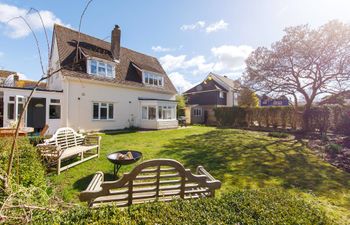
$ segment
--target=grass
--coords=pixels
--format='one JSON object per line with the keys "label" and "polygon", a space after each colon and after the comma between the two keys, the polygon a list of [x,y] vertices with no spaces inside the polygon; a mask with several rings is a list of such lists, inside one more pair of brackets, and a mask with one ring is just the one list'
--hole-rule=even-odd
{"label": "grass", "polygon": [[[224,193],[239,189],[254,189],[280,187],[296,193],[323,207],[330,217],[336,218],[340,222],[350,221],[350,174],[340,170],[323,161],[306,148],[303,142],[289,139],[281,139],[270,137],[265,133],[238,130],[234,129],[218,129],[210,127],[192,127],[187,129],[111,134],[102,134],[102,148],[100,158],[91,160],[68,170],[57,176],[52,174],[49,178],[53,185],[57,187],[56,191],[65,201],[78,202],[78,193],[85,189],[96,171],[103,171],[108,179],[113,179],[112,171],[114,166],[105,158],[107,154],[119,150],[131,149],[141,151],[143,155],[143,160],[158,158],[172,158],[178,160],[193,171],[198,165],[202,165],[216,178],[222,181],[223,185],[219,192]],[[131,170],[135,165],[121,167],[120,174]]]}

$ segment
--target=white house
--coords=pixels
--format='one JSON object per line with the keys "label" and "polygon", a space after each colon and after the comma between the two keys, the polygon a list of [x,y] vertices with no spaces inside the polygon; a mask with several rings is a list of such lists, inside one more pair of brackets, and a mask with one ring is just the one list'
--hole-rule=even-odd
{"label": "white house", "polygon": [[[114,27],[111,37],[111,43],[90,36],[59,25],[54,25],[51,53],[49,61],[49,71],[59,71],[48,79],[46,88],[35,93],[36,102],[32,103],[32,107],[45,105],[45,122],[49,127],[49,133],[53,133],[57,128],[67,126],[80,131],[114,130],[133,126],[148,129],[160,129],[175,128],[179,125],[176,116],[176,105],[175,96],[177,91],[157,59],[152,57],[120,46],[121,31],[118,25]],[[8,107],[12,99],[14,104],[14,115],[20,110],[22,101],[28,96],[30,88],[14,88],[2,87],[0,93],[3,97],[3,126],[8,126],[11,120],[16,120],[17,116],[9,116]],[[25,126],[31,126],[29,119],[33,118],[30,114],[31,109],[28,109]],[[34,115],[35,121],[40,119]],[[0,111],[1,109],[1,96],[0,98]]]}

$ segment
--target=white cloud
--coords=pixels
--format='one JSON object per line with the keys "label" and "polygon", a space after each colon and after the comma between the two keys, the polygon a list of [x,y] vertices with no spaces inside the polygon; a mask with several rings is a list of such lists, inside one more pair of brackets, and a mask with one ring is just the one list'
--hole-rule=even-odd
{"label": "white cloud", "polygon": [[161,64],[162,64],[163,68],[167,71],[173,71],[182,67],[185,61],[186,57],[186,55],[184,55],[174,56],[169,54],[164,56],[159,59]]}
{"label": "white cloud", "polygon": [[[35,11],[29,13],[26,9],[17,7],[12,5],[4,4],[0,4],[0,23],[3,23],[6,30],[6,34],[13,38],[19,38],[24,37],[30,34],[30,30],[27,26],[23,20],[19,19],[11,20],[15,17],[21,16],[25,18],[34,31],[43,29],[40,18]],[[50,11],[44,10],[39,11],[44,23],[45,28],[51,29],[55,23],[59,24],[63,24],[61,20],[57,17]],[[68,24],[64,26],[69,26]]]}
{"label": "white cloud", "polygon": [[206,30],[207,33],[210,33],[215,32],[220,30],[224,30],[227,29],[227,28],[229,24],[223,20],[221,19],[220,21],[213,23],[207,26],[205,30]]}
{"label": "white cloud", "polygon": [[216,62],[214,68],[215,71],[233,71],[231,72],[239,71],[244,69],[245,65],[244,61],[254,49],[250,46],[244,45],[234,46],[236,45],[223,45],[218,47],[214,47],[210,50],[216,59]]}
{"label": "white cloud", "polygon": [[205,27],[205,23],[206,25],[205,21],[198,21],[193,24],[186,24],[181,26],[180,29],[184,31],[191,30],[193,30]]}
{"label": "white cloud", "polygon": [[151,49],[156,52],[166,52],[173,51],[176,49],[172,48],[168,48],[164,47],[157,45],[159,46],[152,46]]}
{"label": "white cloud", "polygon": [[160,61],[163,67],[166,71],[171,72],[178,70],[181,70],[192,69],[191,73],[195,75],[199,73],[208,72],[213,68],[214,64],[212,63],[207,63],[207,62],[204,56],[200,55],[194,57],[188,60],[186,55],[173,56],[168,54],[160,58]]}
{"label": "white cloud", "polygon": [[169,73],[169,77],[174,85],[178,91],[179,92],[181,93],[193,87],[193,84],[184,78],[184,75],[178,72],[174,72],[170,74]]}

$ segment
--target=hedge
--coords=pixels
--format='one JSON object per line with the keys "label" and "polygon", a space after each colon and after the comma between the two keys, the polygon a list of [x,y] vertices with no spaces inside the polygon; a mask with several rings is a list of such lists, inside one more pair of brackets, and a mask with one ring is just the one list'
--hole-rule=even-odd
{"label": "hedge", "polygon": [[229,194],[224,195],[220,198],[213,198],[194,200],[180,200],[169,203],[148,203],[140,205],[134,205],[128,208],[122,209],[112,206],[107,206],[95,209],[91,209],[81,206],[73,208],[67,211],[48,213],[41,212],[34,215],[33,224],[242,224],[329,224],[332,222],[326,217],[324,212],[318,208],[311,202],[306,201],[299,197],[284,190],[276,189],[264,190],[245,190],[235,191]]}
{"label": "hedge", "polygon": [[[302,116],[303,108],[299,107],[296,111],[293,107],[255,107],[251,108],[245,107],[219,107],[214,110],[218,126],[225,127],[257,127],[273,129],[282,129],[297,130],[302,128],[303,121]],[[309,126],[311,131],[318,131],[322,133],[327,132],[328,130],[341,131],[340,126],[345,122],[344,116],[348,115],[347,108],[338,106],[322,106],[318,107],[312,107],[309,111]]]}
{"label": "hedge", "polygon": [[[17,149],[15,152],[12,173],[13,182],[17,184],[22,186],[27,187],[33,186],[41,188],[47,188],[45,177],[45,169],[41,162],[40,157],[37,152],[35,148],[29,141],[28,138],[20,137],[17,143]],[[9,158],[10,148],[12,144],[12,138],[6,138],[2,137],[0,140],[0,170],[2,173],[7,170],[7,167]]]}

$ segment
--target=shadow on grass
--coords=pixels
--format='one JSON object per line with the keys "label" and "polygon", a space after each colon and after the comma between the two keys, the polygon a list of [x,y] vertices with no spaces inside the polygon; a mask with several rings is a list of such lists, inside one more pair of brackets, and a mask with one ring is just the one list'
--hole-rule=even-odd
{"label": "shadow on grass", "polygon": [[[213,176],[222,181],[225,187],[253,188],[257,187],[261,188],[265,187],[278,186],[286,188],[297,188],[305,192],[312,191],[318,195],[327,195],[331,192],[348,192],[350,185],[350,174],[339,170],[319,159],[314,155],[305,147],[304,143],[298,140],[270,138],[261,133],[227,129],[216,130],[203,134],[186,136],[186,138],[172,140],[168,145],[164,146],[164,150],[160,152],[159,157],[172,158],[178,159],[188,167],[192,169],[199,165],[203,165]],[[347,205],[350,205],[350,199],[347,199]]]}
{"label": "shadow on grass", "polygon": [[[96,174],[91,174],[89,175],[84,177],[76,181],[73,185],[73,189],[74,189],[80,192],[85,190],[91,181],[93,177]],[[114,174],[110,173],[104,173],[104,181],[111,181],[116,180],[116,178]]]}

